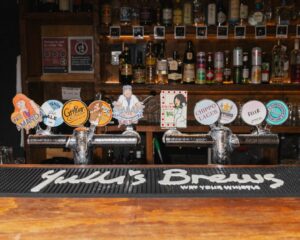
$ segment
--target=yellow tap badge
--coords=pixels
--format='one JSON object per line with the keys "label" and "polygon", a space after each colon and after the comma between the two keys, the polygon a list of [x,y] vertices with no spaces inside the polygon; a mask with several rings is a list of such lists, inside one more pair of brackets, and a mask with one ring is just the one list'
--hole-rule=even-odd
{"label": "yellow tap badge", "polygon": [[87,107],[85,103],[79,100],[70,100],[64,104],[62,111],[62,116],[64,121],[68,126],[73,127],[77,127],[82,126],[85,124],[89,117],[89,112]]}
{"label": "yellow tap badge", "polygon": [[90,112],[90,118],[89,120],[91,124],[95,125],[100,127],[105,126],[111,121],[112,117],[112,110],[111,106],[107,102],[99,100],[96,100],[90,104],[88,108]]}

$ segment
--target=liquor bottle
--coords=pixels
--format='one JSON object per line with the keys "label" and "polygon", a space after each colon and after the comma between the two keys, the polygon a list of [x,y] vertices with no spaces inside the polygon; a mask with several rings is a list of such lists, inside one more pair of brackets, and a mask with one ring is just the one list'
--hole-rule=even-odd
{"label": "liquor bottle", "polygon": [[260,81],[264,84],[268,84],[270,80],[270,63],[268,59],[267,53],[265,52],[263,52],[262,55],[262,81]]}
{"label": "liquor bottle", "polygon": [[182,80],[182,62],[180,59],[179,55],[177,51],[174,51],[173,54],[173,58],[168,59],[168,83],[171,84],[180,84]]}
{"label": "liquor bottle", "polygon": [[112,0],[111,4],[112,8],[112,25],[120,25],[120,0]]}
{"label": "liquor bottle", "polygon": [[274,84],[280,83],[284,83],[286,78],[288,77],[289,62],[287,61],[286,46],[282,45],[279,39],[277,43],[273,48],[272,51],[272,74],[271,78],[270,83],[276,83]]}
{"label": "liquor bottle", "polygon": [[152,9],[152,23],[159,26],[160,24],[161,26],[162,16],[161,11],[161,7],[160,0],[155,0],[154,5]]}
{"label": "liquor bottle", "polygon": [[255,48],[252,48],[252,60],[251,77],[251,84],[260,84],[261,82],[261,66],[262,62],[261,55],[261,48],[257,47],[253,47]]}
{"label": "liquor bottle", "polygon": [[235,25],[239,22],[240,12],[240,1],[238,0],[229,0],[229,8],[228,21],[230,25]]}
{"label": "liquor bottle", "polygon": [[208,26],[212,25],[216,25],[216,4],[215,0],[209,0],[207,7],[207,11],[206,16],[207,14],[206,21],[206,22]]}
{"label": "liquor bottle", "polygon": [[255,7],[254,11],[251,12],[249,16],[248,21],[249,25],[254,26],[260,25],[264,25],[265,23],[265,16],[263,11],[263,7],[262,0],[255,0]]}
{"label": "liquor bottle", "polygon": [[147,0],[144,0],[144,2],[142,2],[142,7],[140,8],[138,4],[138,1],[136,0],[135,1],[131,1],[131,6],[130,4],[131,10],[131,25],[134,26],[144,25],[145,24],[140,24],[140,12],[143,7],[148,7],[148,3]]}
{"label": "liquor bottle", "polygon": [[295,39],[295,43],[294,48],[291,53],[291,83],[300,83],[300,58],[299,43],[299,39]]}
{"label": "liquor bottle", "polygon": [[131,8],[129,4],[129,1],[127,0],[122,0],[120,10],[120,24],[124,26],[132,24],[131,23]]}
{"label": "liquor bottle", "polygon": [[160,43],[159,54],[157,59],[156,70],[157,77],[156,78],[156,84],[166,84],[168,81],[168,63],[166,58],[165,57],[165,45],[164,41],[161,41]]}
{"label": "liquor bottle", "polygon": [[233,51],[233,83],[237,84],[241,84],[243,76],[242,78],[243,58],[243,51],[240,47],[236,47]]}
{"label": "liquor bottle", "polygon": [[73,0],[72,3],[72,11],[75,12],[81,12],[82,10],[82,0]]}
{"label": "liquor bottle", "polygon": [[198,84],[205,84],[206,82],[206,56],[205,52],[198,52],[197,55],[197,68],[196,66],[197,71],[195,83]]}
{"label": "liquor bottle", "polygon": [[223,3],[223,0],[217,0],[217,20],[218,26],[225,25],[227,20],[227,18],[225,10]]}
{"label": "liquor bottle", "polygon": [[101,21],[103,25],[109,26],[111,24],[112,18],[112,8],[110,2],[111,1],[106,0],[106,2],[105,0],[101,6]]}
{"label": "liquor bottle", "polygon": [[249,8],[248,5],[247,0],[241,0],[240,3],[240,21],[241,25],[245,25],[248,19]]}
{"label": "liquor bottle", "polygon": [[173,13],[172,4],[172,0],[162,0],[162,24],[165,26],[171,26],[173,21],[172,22]]}
{"label": "liquor bottle", "polygon": [[192,41],[188,41],[187,43],[187,47],[184,55],[183,66],[183,83],[189,83],[187,84],[195,83],[195,55]]}
{"label": "liquor bottle", "polygon": [[223,78],[224,62],[224,53],[219,51],[220,52],[215,52],[214,59],[214,67],[215,83],[221,83],[223,82]]}
{"label": "liquor bottle", "polygon": [[268,25],[272,24],[274,14],[273,16],[273,7],[272,0],[266,0],[268,1],[264,3],[265,7],[265,14],[266,22]]}
{"label": "liquor bottle", "polygon": [[123,60],[124,61],[120,62],[121,66],[120,83],[123,85],[127,85],[132,83],[133,75],[131,59],[131,55],[128,47],[126,46],[125,45],[124,53],[122,53],[123,55]]}
{"label": "liquor bottle", "polygon": [[230,53],[230,52],[231,51],[227,50],[225,52],[225,60],[224,71],[223,84],[231,84],[233,83],[231,71]]}
{"label": "liquor bottle", "polygon": [[143,53],[140,51],[138,51],[137,56],[137,62],[133,69],[133,82],[138,84],[145,83],[146,79],[146,70],[144,65],[143,64]]}
{"label": "liquor bottle", "polygon": [[152,23],[152,9],[150,5],[149,0],[147,0],[141,3],[144,3],[141,5],[140,12],[140,24],[143,25],[151,25]]}
{"label": "liquor bottle", "polygon": [[173,11],[173,24],[176,25],[181,25],[183,22],[183,13],[182,6],[180,0],[176,0],[175,3]]}
{"label": "liquor bottle", "polygon": [[249,82],[250,73],[249,66],[249,62],[248,64],[249,59],[248,52],[243,52],[243,63],[242,78],[242,83],[244,84],[248,84]]}
{"label": "liquor bottle", "polygon": [[193,15],[192,17],[193,9],[192,2],[189,0],[185,0],[183,4],[183,23],[186,25],[191,25],[192,23]]}
{"label": "liquor bottle", "polygon": [[213,58],[213,54],[212,52],[208,52],[207,59],[206,76],[206,83],[210,84],[214,83],[214,69]]}
{"label": "liquor bottle", "polygon": [[156,65],[156,58],[153,49],[153,42],[151,41],[149,41],[147,45],[146,62],[146,83],[151,83],[149,84],[155,83]]}
{"label": "liquor bottle", "polygon": [[93,0],[82,0],[82,7],[83,11],[88,12],[92,12],[93,8]]}
{"label": "liquor bottle", "polygon": [[194,0],[193,3],[193,10],[194,20],[194,24],[195,26],[202,25],[205,23],[205,9],[204,4],[202,0]]}
{"label": "liquor bottle", "polygon": [[119,81],[121,78],[121,72],[123,64],[125,60],[124,59],[125,45],[124,41],[123,43],[122,41],[122,46],[121,53],[119,55]]}
{"label": "liquor bottle", "polygon": [[54,12],[58,10],[58,8],[57,1],[55,0],[46,0],[42,5],[42,10],[48,12]]}
{"label": "liquor bottle", "polygon": [[292,14],[292,10],[291,6],[288,6],[286,0],[281,0],[281,4],[280,6],[276,8],[276,23],[279,25],[289,25],[290,23],[291,18],[293,13]]}
{"label": "liquor bottle", "polygon": [[70,10],[70,0],[59,0],[59,11],[64,12],[69,12]]}

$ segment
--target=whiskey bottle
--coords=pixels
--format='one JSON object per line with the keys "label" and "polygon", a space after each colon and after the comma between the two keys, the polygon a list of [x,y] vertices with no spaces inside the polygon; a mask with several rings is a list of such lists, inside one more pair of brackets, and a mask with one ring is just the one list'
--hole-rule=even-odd
{"label": "whiskey bottle", "polygon": [[202,0],[194,0],[193,3],[193,10],[194,20],[194,24],[195,26],[202,25],[205,23],[205,5]]}
{"label": "whiskey bottle", "polygon": [[173,54],[173,58],[168,59],[168,83],[171,84],[180,84],[182,80],[182,62],[180,59],[179,55],[177,51],[174,51]]}
{"label": "whiskey bottle", "polygon": [[133,82],[136,83],[141,84],[145,83],[146,79],[146,70],[144,65],[143,64],[143,53],[140,51],[138,51],[137,56],[137,62],[133,69]]}
{"label": "whiskey bottle", "polygon": [[183,66],[183,83],[187,83],[190,84],[195,83],[195,55],[192,41],[188,41],[187,43],[187,47],[184,55]]}
{"label": "whiskey bottle", "polygon": [[284,81],[284,77],[286,76],[286,72],[288,68],[286,61],[287,56],[286,55],[286,47],[281,44],[280,40],[279,39],[276,45],[275,44],[272,50],[272,73],[270,83],[274,84],[283,83]]}
{"label": "whiskey bottle", "polygon": [[228,21],[230,25],[235,25],[239,22],[240,12],[239,13],[240,9],[240,1],[238,0],[229,0],[229,8]]}
{"label": "whiskey bottle", "polygon": [[300,82],[300,58],[299,43],[299,39],[295,39],[295,43],[294,48],[291,53],[291,83],[295,83],[299,84]]}
{"label": "whiskey bottle", "polygon": [[193,8],[192,3],[190,0],[184,0],[183,7],[183,23],[186,25],[191,25],[192,23],[192,19],[193,19],[192,15],[193,11],[192,12]]}
{"label": "whiskey bottle", "polygon": [[162,0],[162,24],[165,26],[171,26],[173,21],[172,22],[173,13],[172,4],[172,0]]}
{"label": "whiskey bottle", "polygon": [[227,50],[225,52],[225,62],[224,69],[223,84],[231,84],[233,83],[231,71],[231,65],[230,56],[230,52],[231,51]]}
{"label": "whiskey bottle", "polygon": [[127,85],[132,83],[133,75],[132,65],[131,60],[131,56],[129,48],[126,46],[125,45],[124,53],[122,53],[123,57],[122,55],[123,59],[121,63],[120,61],[121,66],[120,79],[120,83],[123,85]]}
{"label": "whiskey bottle", "polygon": [[164,41],[161,41],[160,44],[160,48],[158,57],[156,67],[156,75],[157,73],[156,82],[154,83],[159,84],[166,84],[168,81],[168,63],[166,58],[165,57],[165,45]]}
{"label": "whiskey bottle", "polygon": [[227,18],[226,12],[223,4],[223,0],[217,0],[217,20],[218,26],[221,26],[226,24]]}
{"label": "whiskey bottle", "polygon": [[127,0],[122,0],[120,10],[120,24],[124,26],[132,24],[131,23],[131,8],[129,4],[129,1]]}
{"label": "whiskey bottle", "polygon": [[182,6],[180,0],[176,0],[175,3],[173,11],[173,24],[176,25],[181,25],[183,22],[183,13]]}
{"label": "whiskey bottle", "polygon": [[245,25],[248,19],[248,15],[249,11],[248,9],[249,9],[248,5],[247,0],[241,0],[240,3],[240,21],[241,25]]}
{"label": "whiskey bottle", "polygon": [[206,83],[210,84],[214,83],[214,69],[213,58],[213,54],[212,52],[208,52],[207,59],[206,76]]}
{"label": "whiskey bottle", "polygon": [[147,45],[146,62],[146,83],[152,84],[155,83],[156,67],[156,57],[153,50],[153,42],[151,41],[149,41]]}
{"label": "whiskey bottle", "polygon": [[212,25],[216,25],[216,4],[215,0],[209,0],[207,7],[207,11],[206,16],[207,14],[206,21],[206,22],[208,26]]}

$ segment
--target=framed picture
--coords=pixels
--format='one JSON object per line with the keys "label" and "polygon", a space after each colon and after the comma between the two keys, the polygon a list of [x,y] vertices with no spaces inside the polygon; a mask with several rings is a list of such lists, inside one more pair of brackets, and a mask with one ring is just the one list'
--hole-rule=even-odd
{"label": "framed picture", "polygon": [[234,38],[237,39],[245,39],[246,35],[246,26],[235,26],[234,31]]}
{"label": "framed picture", "polygon": [[165,27],[163,26],[155,26],[154,29],[154,38],[157,39],[165,39]]}
{"label": "framed picture", "polygon": [[121,33],[121,29],[120,26],[110,26],[109,33],[110,37],[113,38],[117,39],[120,38]]}
{"label": "framed picture", "polygon": [[174,29],[174,38],[177,39],[185,39],[186,34],[185,31],[185,26],[175,26]]}
{"label": "framed picture", "polygon": [[197,26],[196,29],[196,39],[206,39],[207,37],[207,26]]}
{"label": "framed picture", "polygon": [[266,38],[267,36],[267,30],[266,26],[256,26],[255,29],[255,38],[257,39]]}
{"label": "framed picture", "polygon": [[277,25],[276,28],[276,38],[287,38],[288,36],[288,25]]}
{"label": "framed picture", "polygon": [[217,29],[217,38],[220,39],[227,39],[228,37],[228,26],[218,26]]}
{"label": "framed picture", "polygon": [[296,28],[296,37],[299,38],[300,38],[300,25],[297,25]]}
{"label": "framed picture", "polygon": [[142,26],[134,26],[132,27],[133,37],[136,39],[143,39],[144,37],[144,27]]}

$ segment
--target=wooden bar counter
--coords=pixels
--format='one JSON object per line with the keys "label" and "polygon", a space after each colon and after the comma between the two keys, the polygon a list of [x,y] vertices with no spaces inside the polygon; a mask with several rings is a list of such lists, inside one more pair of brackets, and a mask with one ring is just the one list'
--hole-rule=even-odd
{"label": "wooden bar counter", "polygon": [[[232,240],[251,239],[300,239],[300,198],[43,198],[1,197],[0,202],[0,239],[11,239],[15,240],[24,239],[36,240],[51,239],[75,239],[82,240],[99,239],[103,240],[122,239],[175,239],[228,239]],[[25,165],[22,167],[33,167],[33,165]]]}

